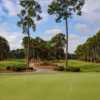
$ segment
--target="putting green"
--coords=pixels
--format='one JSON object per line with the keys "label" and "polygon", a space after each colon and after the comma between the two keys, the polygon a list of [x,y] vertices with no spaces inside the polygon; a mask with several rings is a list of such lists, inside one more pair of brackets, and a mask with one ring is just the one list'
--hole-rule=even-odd
{"label": "putting green", "polygon": [[44,74],[40,73],[32,74],[19,74],[21,75],[13,74],[0,74],[0,100],[100,100],[100,73],[46,73]]}

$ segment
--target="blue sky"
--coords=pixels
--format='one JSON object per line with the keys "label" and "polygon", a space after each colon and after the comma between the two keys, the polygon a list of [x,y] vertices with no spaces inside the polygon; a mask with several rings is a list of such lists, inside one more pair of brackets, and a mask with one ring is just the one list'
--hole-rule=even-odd
{"label": "blue sky", "polygon": [[[100,30],[100,0],[86,0],[86,2],[82,10],[83,12],[82,16],[75,16],[71,19],[69,19],[69,52],[73,53],[77,46],[78,45],[85,42],[86,40],[89,36],[93,36],[96,32]],[[0,0],[0,36],[1,36],[5,37],[8,41],[10,45],[11,49],[21,48],[22,46],[21,44],[23,36],[22,31],[16,24],[18,20],[17,13],[20,11],[19,0]],[[47,14],[47,9],[49,3],[53,0],[37,0],[40,2],[43,11],[41,15],[44,18],[41,21],[37,22],[36,21],[37,27],[37,28],[36,32],[31,32],[32,37],[40,36],[42,38],[46,40],[48,40],[53,36],[60,32],[66,33],[65,32],[65,26],[64,22],[60,23],[56,23],[55,21],[55,17]]]}

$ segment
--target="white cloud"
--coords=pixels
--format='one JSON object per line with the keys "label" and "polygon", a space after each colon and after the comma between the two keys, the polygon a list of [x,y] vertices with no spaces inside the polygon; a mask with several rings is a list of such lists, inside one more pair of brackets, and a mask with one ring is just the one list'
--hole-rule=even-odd
{"label": "white cloud", "polygon": [[60,29],[55,28],[53,29],[48,30],[44,33],[47,34],[55,34],[53,35],[60,33],[62,33],[62,30]]}
{"label": "white cloud", "polygon": [[69,45],[68,49],[69,53],[73,53],[76,49],[78,45],[83,43],[85,41],[82,41],[80,36],[73,34],[69,34],[69,39],[68,43]]}
{"label": "white cloud", "polygon": [[90,29],[89,25],[85,24],[81,24],[79,23],[77,24],[76,24],[75,28],[79,33],[80,31],[80,34],[85,36],[90,35],[91,27]]}
{"label": "white cloud", "polygon": [[96,23],[100,23],[100,16],[99,18],[100,14],[100,0],[86,0],[86,2],[84,6],[82,11],[83,11],[82,19],[83,19],[90,22],[91,24],[91,22]]}
{"label": "white cloud", "polygon": [[5,37],[3,38],[7,38],[6,39],[9,43],[11,49],[15,49],[20,48],[23,46],[21,45],[22,43],[23,34],[18,32],[10,32],[7,30],[8,29],[3,26],[0,26],[0,36]]}
{"label": "white cloud", "polygon": [[63,33],[64,32],[60,29],[56,28],[52,29],[50,29],[45,31],[43,35],[40,37],[43,38],[45,40],[49,40],[54,36],[59,33]]}
{"label": "white cloud", "polygon": [[12,16],[16,16],[17,15],[18,7],[18,5],[14,2],[17,0],[2,0],[2,4],[5,9],[7,10],[9,15]]}
{"label": "white cloud", "polygon": [[38,21],[36,21],[36,24],[38,24],[46,22],[48,20],[49,16],[48,11],[47,13],[48,5],[53,1],[51,0],[37,0],[41,6],[42,10],[41,16],[42,18],[42,20]]}

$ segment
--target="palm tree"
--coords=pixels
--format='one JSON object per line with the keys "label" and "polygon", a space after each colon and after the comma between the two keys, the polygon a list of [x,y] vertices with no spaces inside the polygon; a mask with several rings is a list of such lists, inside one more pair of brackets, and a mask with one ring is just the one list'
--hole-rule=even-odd
{"label": "palm tree", "polygon": [[84,0],[53,0],[53,1],[48,7],[48,13],[51,15],[56,15],[57,19],[56,17],[56,22],[61,22],[63,19],[65,21],[66,29],[66,69],[68,65],[68,18],[71,17],[72,17],[72,15],[76,13],[76,14],[81,15],[81,9],[84,4]]}
{"label": "palm tree", "polygon": [[36,28],[35,20],[40,20],[41,18],[39,14],[42,12],[41,9],[41,7],[37,1],[33,0],[28,0],[30,1],[26,0],[21,0],[20,2],[21,10],[19,14],[18,15],[20,19],[18,22],[18,26],[22,28],[23,32],[23,33],[27,34],[28,38],[28,39],[27,43],[28,41],[27,45],[26,54],[27,67],[29,67],[29,56],[30,52],[29,54],[30,50],[29,47],[30,49],[29,43],[30,45],[29,41],[30,43],[30,30],[32,29],[34,32]]}

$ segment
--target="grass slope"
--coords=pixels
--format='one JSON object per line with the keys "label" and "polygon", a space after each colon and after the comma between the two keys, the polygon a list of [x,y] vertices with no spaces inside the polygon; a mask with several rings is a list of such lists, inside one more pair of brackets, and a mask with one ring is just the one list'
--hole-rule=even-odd
{"label": "grass slope", "polygon": [[1,69],[3,67],[8,67],[9,66],[14,67],[18,67],[24,65],[25,65],[25,61],[22,59],[14,59],[12,60],[0,61],[0,65]]}
{"label": "grass slope", "polygon": [[18,75],[8,74],[4,75],[0,74],[0,100],[99,100],[100,98],[100,74],[98,73],[63,73],[41,74],[38,73],[34,74]]}
{"label": "grass slope", "polygon": [[[82,70],[81,71],[87,72],[85,71],[94,72],[100,72],[100,63],[93,63],[81,61],[75,60],[69,60],[69,63],[68,61],[69,66],[74,67],[78,67]],[[13,59],[15,60],[1,61],[0,62],[0,68],[8,67],[9,66],[16,67],[25,66],[25,61],[22,59],[16,60],[18,59]],[[65,63],[64,60],[59,60],[61,61],[50,61],[49,63],[55,63],[59,65],[63,65],[64,67]],[[48,63],[48,61],[46,62]]]}
{"label": "grass slope", "polygon": [[[82,61],[74,60],[69,60],[68,65],[72,67],[78,67],[82,70],[80,71],[89,72],[100,72],[100,63],[94,63]],[[61,60],[62,61],[58,61],[52,62],[58,64],[59,65],[63,65],[64,66],[65,65],[65,61]]]}
{"label": "grass slope", "polygon": [[83,71],[88,71],[95,72],[93,71],[97,72],[100,72],[100,63],[94,63],[81,61],[70,60],[69,63],[69,65],[74,67],[78,67]]}

